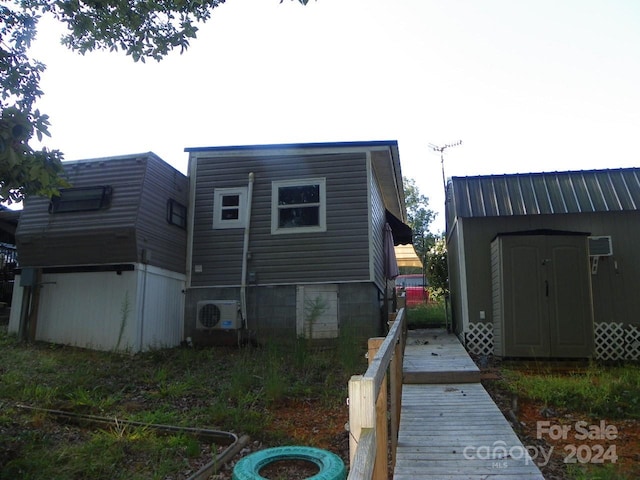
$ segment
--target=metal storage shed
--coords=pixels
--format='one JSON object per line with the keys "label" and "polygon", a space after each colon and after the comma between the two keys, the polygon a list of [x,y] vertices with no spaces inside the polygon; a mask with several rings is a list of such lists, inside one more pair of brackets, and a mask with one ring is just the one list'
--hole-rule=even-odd
{"label": "metal storage shed", "polygon": [[[503,269],[510,261],[504,252],[514,240],[508,236],[518,235],[529,242],[528,248],[532,248],[542,235],[552,243],[560,238],[559,233],[580,237],[584,246],[579,265],[588,273],[577,275],[578,268],[570,265],[554,266],[556,270],[571,273],[571,281],[582,275],[590,285],[589,294],[581,304],[589,316],[589,301],[592,306],[594,355],[600,359],[640,358],[640,298],[637,294],[637,287],[640,283],[640,256],[636,248],[640,240],[640,168],[534,173],[464,177],[454,177],[448,182],[446,203],[447,241],[454,330],[473,352],[485,354],[497,353],[502,355],[571,357],[578,355],[569,346],[541,351],[529,346],[530,352],[508,352],[515,341],[504,336],[526,332],[524,320],[505,317],[507,309],[519,307],[541,287],[546,296],[546,277],[536,272],[540,265],[531,264],[520,277],[536,284],[535,288],[518,285],[516,291],[509,291]],[[571,326],[577,336],[590,333],[589,321]],[[508,297],[496,303],[496,291]],[[541,254],[540,263],[550,256]]]}

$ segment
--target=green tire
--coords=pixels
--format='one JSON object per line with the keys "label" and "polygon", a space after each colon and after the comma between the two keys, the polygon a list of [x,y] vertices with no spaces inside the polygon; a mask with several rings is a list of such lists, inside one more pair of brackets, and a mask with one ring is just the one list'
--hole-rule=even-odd
{"label": "green tire", "polygon": [[267,480],[258,473],[265,467],[274,462],[290,460],[303,460],[313,463],[319,467],[319,472],[306,480],[346,480],[346,469],[344,463],[340,457],[328,451],[311,447],[290,446],[265,449],[251,454],[239,461],[234,468],[232,480]]}

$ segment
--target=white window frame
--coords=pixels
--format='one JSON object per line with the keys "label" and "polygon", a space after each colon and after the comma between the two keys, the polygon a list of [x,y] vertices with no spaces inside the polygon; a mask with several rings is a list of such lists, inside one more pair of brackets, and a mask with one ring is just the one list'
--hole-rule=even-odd
{"label": "white window frame", "polygon": [[[326,231],[326,178],[310,178],[308,179],[301,179],[274,181],[272,183],[272,198],[271,234],[294,234],[320,232]],[[306,206],[319,206],[318,218],[319,225],[294,227],[279,227],[280,210],[288,208],[296,208],[293,206],[281,206],[278,204],[279,192],[280,187],[303,186],[309,185],[315,185],[319,186],[320,201],[316,204],[299,204]]]}
{"label": "white window frame", "polygon": [[[246,185],[245,187],[217,188],[214,191],[213,226],[214,229],[246,228],[246,205],[248,192]],[[239,203],[237,207],[223,207],[223,198],[226,196],[237,196],[239,197]],[[238,219],[223,219],[222,214],[224,209],[237,208],[238,210]]]}

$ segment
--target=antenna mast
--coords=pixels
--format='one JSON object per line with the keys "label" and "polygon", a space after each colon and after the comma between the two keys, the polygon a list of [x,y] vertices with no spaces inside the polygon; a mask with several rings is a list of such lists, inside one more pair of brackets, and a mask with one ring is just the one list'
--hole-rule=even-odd
{"label": "antenna mast", "polygon": [[442,174],[443,186],[446,200],[446,182],[444,164],[444,150],[450,148],[461,145],[463,140],[459,140],[459,141],[441,146],[439,146],[429,143],[428,147],[434,151],[440,152]]}
{"label": "antenna mast", "polygon": [[[463,140],[459,140],[459,141],[441,146],[439,146],[429,143],[428,146],[432,151],[440,152],[442,173],[443,186],[444,190],[445,206],[445,217],[446,215],[446,204],[447,190],[444,165],[444,150],[450,148],[461,145]],[[448,332],[452,332],[452,328],[449,323],[448,304],[448,298],[449,294],[445,293],[445,325]],[[447,276],[447,282],[448,284],[449,273]],[[446,238],[446,232],[445,234],[445,240]],[[448,263],[447,268],[448,270]]]}

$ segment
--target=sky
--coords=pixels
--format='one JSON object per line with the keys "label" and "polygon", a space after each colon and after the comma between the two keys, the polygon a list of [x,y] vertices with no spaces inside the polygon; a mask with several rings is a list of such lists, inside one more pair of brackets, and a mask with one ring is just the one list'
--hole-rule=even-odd
{"label": "sky", "polygon": [[51,136],[44,145],[64,151],[67,161],[152,151],[186,174],[189,147],[287,143],[398,140],[403,177],[412,178],[437,215],[431,231],[444,231],[444,192],[440,154],[429,147],[463,143],[443,150],[445,177],[457,176],[630,167],[640,167],[640,1],[626,0],[311,0],[305,8],[295,0],[229,0],[214,11],[184,54],[174,52],[161,62],[136,63],[122,53],[93,52],[82,56],[59,45],[61,26],[44,17],[30,54],[47,65],[40,84],[45,93],[37,106],[51,117]]}

